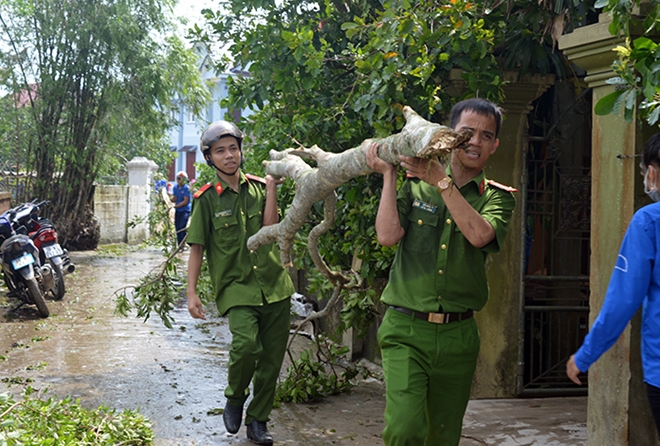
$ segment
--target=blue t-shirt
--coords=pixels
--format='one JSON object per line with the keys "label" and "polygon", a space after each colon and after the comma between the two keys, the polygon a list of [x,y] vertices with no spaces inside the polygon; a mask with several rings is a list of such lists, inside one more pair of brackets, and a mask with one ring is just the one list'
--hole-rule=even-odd
{"label": "blue t-shirt", "polygon": [[176,200],[176,205],[177,205],[184,201],[184,197],[188,197],[188,201],[187,205],[179,208],[174,209],[177,212],[190,212],[192,204],[192,196],[189,185],[185,184],[180,188],[178,184],[173,187],[173,194]]}
{"label": "blue t-shirt", "polygon": [[155,191],[158,192],[159,192],[161,188],[166,188],[167,190],[167,180],[163,180],[165,179],[161,180],[157,180],[155,183]]}
{"label": "blue t-shirt", "polygon": [[660,203],[655,203],[642,208],[635,213],[624,237],[610,281],[602,308],[583,344],[575,355],[575,362],[578,368],[584,372],[605,352],[614,344],[638,309],[642,306],[642,338],[641,347],[644,381],[660,388]]}

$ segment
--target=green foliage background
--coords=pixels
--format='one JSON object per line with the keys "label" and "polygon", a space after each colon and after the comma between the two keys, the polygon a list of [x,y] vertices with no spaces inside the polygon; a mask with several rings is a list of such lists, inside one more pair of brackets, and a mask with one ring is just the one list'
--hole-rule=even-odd
{"label": "green foliage background", "polygon": [[[137,155],[143,155],[167,165],[171,158],[166,132],[173,123],[172,113],[184,106],[197,113],[209,100],[209,91],[200,79],[196,55],[177,37],[172,23],[172,0],[113,0],[53,2],[49,0],[0,0],[0,81],[2,85],[0,103],[0,139],[6,142],[0,149],[0,163],[23,175],[5,185],[13,190],[16,204],[36,197],[50,200],[49,216],[56,223],[61,242],[71,249],[83,245],[86,250],[95,247],[94,232],[85,230],[94,226],[91,208],[95,180],[118,176],[127,160]],[[81,240],[83,233],[91,240]]]}
{"label": "green foliage background", "polygon": [[[231,42],[225,62],[248,69],[252,76],[230,79],[230,95],[223,106],[255,111],[240,126],[250,136],[246,142],[249,172],[264,173],[260,163],[269,157],[268,152],[301,145],[309,147],[315,144],[327,151],[338,152],[357,146],[366,138],[387,136],[400,130],[405,123],[400,110],[407,104],[428,120],[446,123],[451,106],[462,98],[477,96],[503,103],[503,69],[516,70],[520,73],[554,73],[560,76],[572,75],[568,62],[556,49],[557,34],[583,23],[594,2],[571,0],[550,2],[526,1],[444,1],[360,0],[356,2],[287,0],[228,0],[217,10],[205,10],[206,24],[191,30],[190,36],[202,43]],[[361,274],[365,287],[343,293],[343,324],[364,329],[375,315],[374,302],[386,279],[394,250],[378,245],[373,224],[380,195],[381,179],[376,175],[354,179],[337,189],[339,200],[335,230],[320,242],[321,253],[328,264],[342,271],[350,270],[356,258],[362,260]],[[321,300],[329,297],[332,287],[312,266],[305,249],[307,234],[324,216],[319,202],[296,237],[296,268],[308,271],[309,287],[303,293],[316,293]],[[289,203],[296,189],[288,181],[280,190],[280,203]],[[466,89],[456,88],[457,82],[466,85]]]}
{"label": "green foliage background", "polygon": [[596,5],[611,13],[613,19],[608,29],[612,35],[625,37],[625,41],[615,49],[620,57],[611,65],[616,75],[606,81],[615,87],[615,91],[601,98],[596,105],[595,112],[600,115],[623,112],[625,119],[631,122],[636,113],[640,120],[645,120],[650,125],[660,125],[660,47],[657,41],[657,35],[660,30],[660,4],[657,0],[646,3],[641,17],[634,12],[633,7],[640,7],[640,0],[622,2],[614,0],[599,0]]}

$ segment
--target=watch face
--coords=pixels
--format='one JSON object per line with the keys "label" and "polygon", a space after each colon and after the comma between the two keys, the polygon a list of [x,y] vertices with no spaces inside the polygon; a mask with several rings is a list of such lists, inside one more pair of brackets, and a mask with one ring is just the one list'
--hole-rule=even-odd
{"label": "watch face", "polygon": [[443,190],[448,188],[450,186],[450,182],[446,179],[442,179],[438,184],[438,187]]}

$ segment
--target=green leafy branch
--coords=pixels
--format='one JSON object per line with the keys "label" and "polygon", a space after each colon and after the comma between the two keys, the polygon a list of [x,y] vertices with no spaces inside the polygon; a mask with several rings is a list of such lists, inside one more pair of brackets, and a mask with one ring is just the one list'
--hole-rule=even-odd
{"label": "green leafy branch", "polygon": [[303,350],[297,360],[292,357],[290,350],[287,350],[292,363],[288,368],[286,378],[278,383],[275,398],[276,402],[311,402],[320,400],[327,396],[347,391],[353,386],[352,380],[360,375],[366,377],[370,374],[367,369],[358,365],[354,365],[346,361],[343,356],[349,351],[347,347],[339,346],[326,337],[317,334],[316,338],[315,350],[311,349]]}
{"label": "green leafy branch", "polygon": [[[625,121],[631,122],[637,111],[638,119],[647,121],[649,125],[656,125],[660,117],[660,46],[650,38],[659,31],[660,3],[652,2],[643,21],[633,16],[633,6],[639,6],[639,0],[622,2],[613,0],[599,0],[595,7],[603,7],[613,15],[609,30],[612,35],[625,35],[625,42],[614,49],[619,56],[612,66],[615,76],[606,81],[615,87],[615,91],[601,98],[595,106],[595,113],[602,116],[612,113],[618,114],[623,109]],[[641,36],[632,39],[633,33]]]}
{"label": "green leafy branch", "polygon": [[125,410],[120,413],[103,405],[91,411],[80,406],[79,400],[73,401],[70,396],[60,400],[53,398],[43,399],[41,392],[33,396],[34,390],[31,386],[25,389],[22,401],[15,401],[11,394],[0,394],[0,446],[18,446],[26,444],[35,445],[39,444],[78,445],[151,445],[155,438],[149,420],[137,411]]}

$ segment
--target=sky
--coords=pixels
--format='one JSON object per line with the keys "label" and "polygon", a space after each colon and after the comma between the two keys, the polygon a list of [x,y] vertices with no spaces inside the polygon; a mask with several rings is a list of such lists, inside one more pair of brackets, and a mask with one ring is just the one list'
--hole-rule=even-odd
{"label": "sky", "polygon": [[[203,21],[201,13],[201,10],[205,8],[216,9],[219,2],[218,0],[180,0],[174,11],[176,16],[182,16],[187,18],[189,22],[185,27],[190,27],[196,23],[201,25]],[[183,32],[185,36],[185,28]]]}

